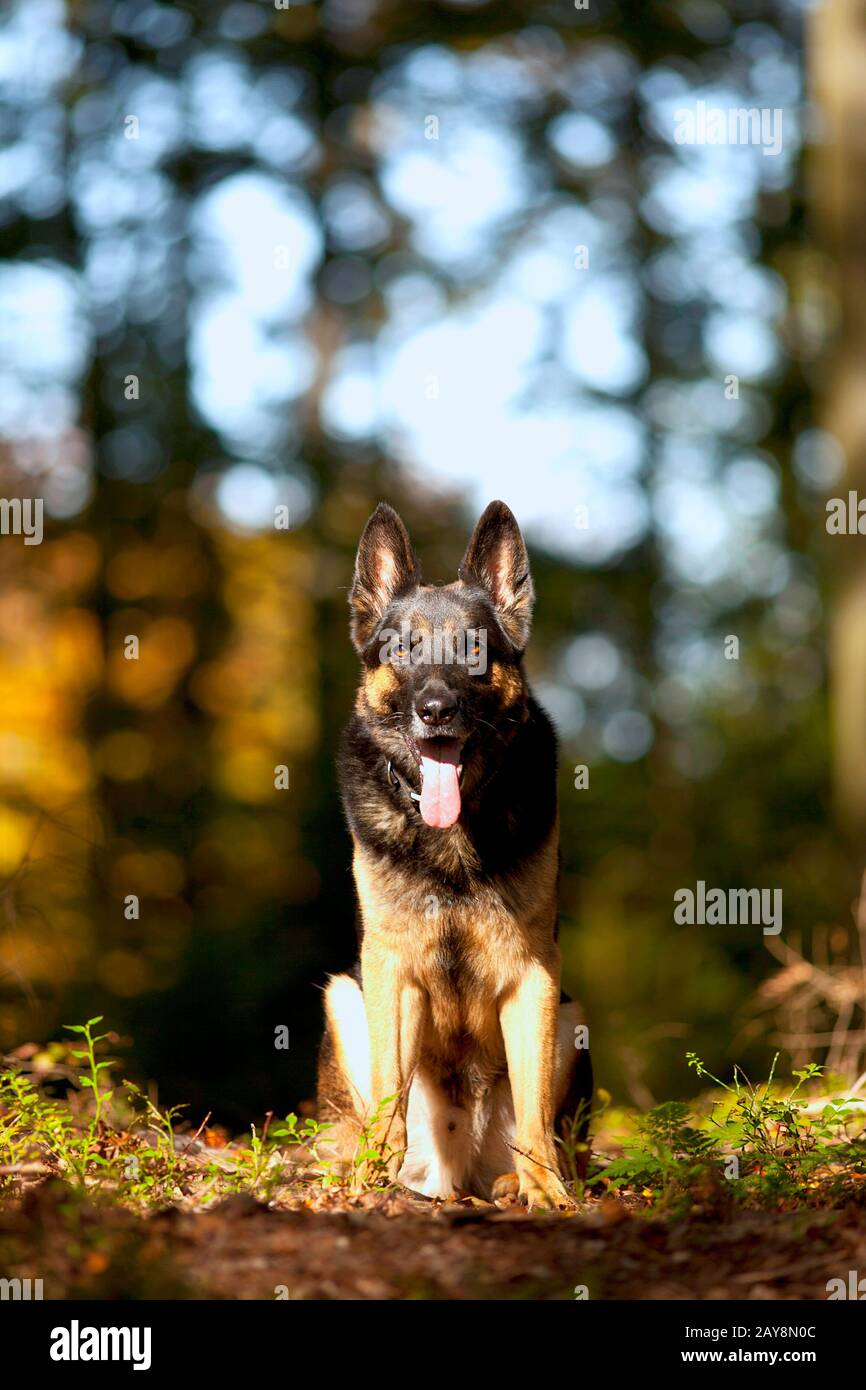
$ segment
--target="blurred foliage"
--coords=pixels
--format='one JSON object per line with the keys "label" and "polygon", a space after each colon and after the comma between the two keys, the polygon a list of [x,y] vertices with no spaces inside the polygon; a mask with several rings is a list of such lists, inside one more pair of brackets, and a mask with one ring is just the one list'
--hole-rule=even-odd
{"label": "blurred foliage", "polygon": [[[566,986],[585,1001],[599,1076],[614,1091],[647,1105],[677,1079],[685,1039],[719,1071],[730,1057],[733,1020],[769,967],[759,927],[675,927],[671,897],[683,885],[782,887],[786,937],[806,949],[816,928],[847,953],[858,864],[829,817],[822,623],[827,567],[821,536],[828,447],[809,423],[817,362],[834,323],[819,256],[804,234],[799,143],[804,121],[799,8],[787,3],[540,4],[374,3],[168,5],[43,0],[10,7],[0,30],[0,117],[8,149],[0,166],[1,492],[46,498],[45,543],[0,538],[0,1048],[102,1010],[135,1038],[138,1063],[166,1104],[181,1100],[234,1126],[311,1094],[324,973],[346,967],[355,952],[349,854],[332,772],[338,731],[351,707],[355,674],[344,609],[357,534],[381,496],[403,511],[430,579],[452,578],[476,509],[500,491],[528,524],[539,603],[530,668],[562,731],[562,936]],[[522,295],[529,316],[485,341],[519,344],[523,322],[535,333],[500,416],[493,407],[505,372],[479,348],[455,417],[421,379],[439,369],[425,330],[496,305]],[[749,106],[756,90],[792,117],[784,156],[676,148],[664,126],[673,105],[718,92]],[[606,290],[601,310],[557,284],[584,239]],[[423,131],[430,112],[441,112],[440,171]],[[599,524],[582,536],[573,514],[586,497]],[[289,505],[292,528],[273,528],[274,505]],[[724,660],[724,636],[739,636],[740,660]],[[607,341],[587,330],[616,309]],[[444,137],[457,121],[465,164]],[[277,1026],[289,1026],[290,1050],[274,1049]],[[541,446],[564,429],[562,458]],[[589,789],[574,788],[578,764],[590,767]],[[139,637],[140,658],[125,659],[127,636]]]}

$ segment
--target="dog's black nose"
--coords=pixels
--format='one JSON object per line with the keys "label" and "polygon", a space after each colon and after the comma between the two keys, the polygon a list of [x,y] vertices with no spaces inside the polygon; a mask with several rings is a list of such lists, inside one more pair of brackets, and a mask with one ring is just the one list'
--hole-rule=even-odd
{"label": "dog's black nose", "polygon": [[416,700],[415,708],[418,715],[425,725],[432,726],[446,724],[456,715],[458,708],[458,701],[456,695],[445,689],[439,689],[434,692],[429,690],[421,693]]}

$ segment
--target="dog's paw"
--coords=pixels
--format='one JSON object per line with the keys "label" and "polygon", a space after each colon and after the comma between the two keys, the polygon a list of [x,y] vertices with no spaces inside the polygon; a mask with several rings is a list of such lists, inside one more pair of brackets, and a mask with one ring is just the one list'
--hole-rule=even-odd
{"label": "dog's paw", "polygon": [[577,1202],[557,1173],[541,1165],[533,1164],[522,1168],[519,1177],[519,1198],[526,1203],[530,1210],[572,1210],[576,1208]]}
{"label": "dog's paw", "polygon": [[510,1172],[501,1175],[494,1180],[491,1191],[491,1198],[493,1202],[518,1197],[520,1188],[520,1181],[517,1172]]}

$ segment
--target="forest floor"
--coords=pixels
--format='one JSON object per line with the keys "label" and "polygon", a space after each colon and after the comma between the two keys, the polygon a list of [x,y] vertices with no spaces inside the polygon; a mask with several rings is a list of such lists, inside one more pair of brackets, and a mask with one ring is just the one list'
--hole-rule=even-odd
{"label": "forest floor", "polygon": [[[75,1041],[21,1047],[0,1068],[0,1279],[43,1279],[44,1298],[149,1299],[575,1300],[782,1299],[823,1300],[855,1271],[866,1273],[866,1105],[859,1082],[848,1090],[811,1064],[783,1082],[774,1074],[754,1087],[736,1071],[730,1084],[709,1075],[693,1053],[687,1063],[712,1088],[690,1102],[667,1102],[645,1113],[613,1107],[606,1092],[597,1091],[588,1182],[575,1184],[574,1210],[529,1212],[511,1196],[490,1204],[468,1196],[433,1202],[386,1181],[388,1155],[362,1134],[353,1172],[339,1176],[327,1161],[327,1131],[309,1115],[267,1119],[246,1138],[234,1139],[206,1117],[194,1131],[176,1110],[162,1111],[104,1055],[118,1039],[94,1033],[97,1018],[71,1029]],[[560,1157],[565,1170],[577,1171],[577,1151],[566,1144]]]}
{"label": "forest floor", "polygon": [[363,1194],[348,1199],[333,1192],[299,1204],[261,1203],[249,1194],[234,1194],[206,1212],[172,1206],[144,1215],[98,1199],[78,1196],[65,1182],[41,1181],[0,1214],[0,1270],[4,1277],[42,1277],[45,1298],[476,1300],[674,1299],[827,1299],[829,1281],[866,1268],[866,1211],[854,1203],[837,1210],[702,1212],[660,1218],[638,1200],[620,1196],[591,1197],[573,1214],[531,1214],[516,1205],[497,1208],[468,1199],[434,1203],[400,1192]]}

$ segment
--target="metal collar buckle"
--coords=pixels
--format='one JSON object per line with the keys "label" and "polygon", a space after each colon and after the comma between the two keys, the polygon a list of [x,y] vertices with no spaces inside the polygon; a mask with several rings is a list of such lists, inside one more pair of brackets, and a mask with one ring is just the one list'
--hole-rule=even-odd
{"label": "metal collar buckle", "polygon": [[419,793],[413,791],[400,775],[394,770],[391,759],[387,761],[387,772],[390,782],[396,787],[401,787],[410,797],[413,801],[420,802],[421,797]]}

